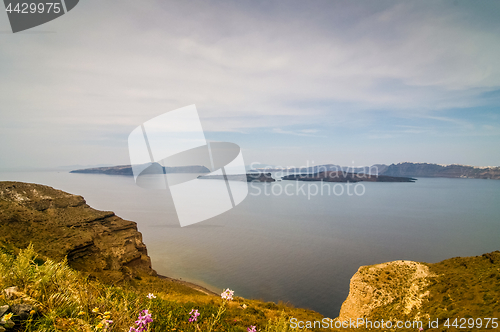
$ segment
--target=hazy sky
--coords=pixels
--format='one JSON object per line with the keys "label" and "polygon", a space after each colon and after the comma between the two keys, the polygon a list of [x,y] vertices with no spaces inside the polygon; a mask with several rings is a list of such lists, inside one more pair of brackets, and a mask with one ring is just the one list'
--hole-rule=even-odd
{"label": "hazy sky", "polygon": [[234,142],[242,147],[246,163],[258,162],[279,165],[304,165],[308,162],[358,165],[407,161],[500,166],[500,1],[207,1],[144,1],[82,0],[71,12],[53,21],[25,32],[11,34],[6,12],[0,12],[0,167],[49,166],[129,163],[127,140],[129,133],[141,123],[165,112],[196,103],[207,139]]}

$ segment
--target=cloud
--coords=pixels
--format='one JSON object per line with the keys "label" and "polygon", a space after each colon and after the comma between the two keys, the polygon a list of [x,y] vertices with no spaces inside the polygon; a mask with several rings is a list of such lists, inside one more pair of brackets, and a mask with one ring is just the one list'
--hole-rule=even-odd
{"label": "cloud", "polygon": [[274,133],[292,135],[298,136],[313,137],[325,137],[327,136],[318,135],[314,134],[320,131],[319,130],[311,129],[305,129],[293,131],[294,130],[284,130],[280,128],[273,128],[272,132]]}
{"label": "cloud", "polygon": [[439,116],[424,116],[423,118],[440,121],[453,124],[457,127],[459,127],[469,129],[474,129],[474,124],[468,122],[461,119],[447,117]]}
{"label": "cloud", "polygon": [[378,134],[380,135],[375,134],[371,134],[367,136],[369,137],[367,138],[372,139],[391,139],[397,137],[396,135],[390,134]]}
{"label": "cloud", "polygon": [[[265,6],[260,3],[251,11],[221,3],[166,6],[156,2],[141,7],[128,2],[103,4],[92,1],[58,26],[70,25],[70,33],[44,37],[48,43],[33,37],[34,42],[10,45],[6,60],[13,64],[6,91],[11,100],[30,102],[44,108],[75,108],[75,101],[88,111],[94,107],[96,113],[111,115],[110,119],[123,112],[131,116],[129,123],[135,122],[134,113],[153,113],[163,106],[162,111],[193,101],[206,108],[211,117],[230,114],[259,116],[288,115],[294,100],[329,100],[333,102],[353,102],[355,108],[367,109],[382,108],[397,110],[436,109],[472,105],[478,93],[500,85],[500,65],[496,59],[500,49],[500,36],[463,22],[464,12],[451,6],[430,8],[413,3],[397,3],[354,16],[352,22],[340,21],[342,11],[354,11],[348,3],[313,7],[298,3],[282,4],[268,14],[258,10]],[[280,9],[290,16],[279,15],[273,21],[273,16]],[[26,101],[26,90],[35,97]],[[309,16],[302,14],[304,9],[310,11]],[[317,22],[309,20],[319,14]],[[55,99],[55,92],[63,92]],[[333,21],[325,26],[327,19]],[[18,74],[24,68],[24,75]]]}

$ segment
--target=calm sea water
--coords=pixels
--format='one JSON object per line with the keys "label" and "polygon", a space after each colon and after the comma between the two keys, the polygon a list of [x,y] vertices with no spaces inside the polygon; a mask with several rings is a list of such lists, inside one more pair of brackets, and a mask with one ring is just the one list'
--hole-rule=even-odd
{"label": "calm sea water", "polygon": [[[198,283],[216,291],[228,287],[234,290],[236,295],[270,301],[284,301],[299,307],[307,307],[330,317],[336,317],[348,293],[350,279],[360,266],[401,259],[430,262],[436,262],[450,257],[478,255],[500,249],[500,181],[489,180],[421,178],[415,183],[364,183],[364,195],[347,195],[345,184],[336,186],[336,194],[340,193],[340,186],[344,186],[344,195],[326,194],[307,197],[307,189],[298,192],[294,186],[304,184],[286,181],[269,184],[252,184],[247,198],[235,208],[217,217],[188,227],[180,228],[172,201],[167,191],[145,190],[137,187],[131,177],[53,172],[0,172],[0,180],[14,180],[44,184],[72,193],[84,196],[90,206],[102,210],[111,210],[124,219],[136,221],[142,233],[155,269],[161,274]],[[276,195],[287,185],[290,195]]]}

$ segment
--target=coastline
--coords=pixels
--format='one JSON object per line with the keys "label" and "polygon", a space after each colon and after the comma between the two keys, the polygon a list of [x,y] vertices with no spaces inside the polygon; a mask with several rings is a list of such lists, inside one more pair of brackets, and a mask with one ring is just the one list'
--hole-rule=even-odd
{"label": "coastline", "polygon": [[204,287],[194,283],[177,279],[176,279],[166,276],[158,274],[157,277],[161,279],[166,280],[184,285],[207,295],[212,295],[217,296],[220,295]]}

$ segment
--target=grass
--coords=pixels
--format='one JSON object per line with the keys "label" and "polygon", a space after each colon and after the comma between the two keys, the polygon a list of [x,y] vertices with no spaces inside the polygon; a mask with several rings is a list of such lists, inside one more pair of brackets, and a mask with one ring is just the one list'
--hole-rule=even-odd
{"label": "grass", "polygon": [[[288,323],[290,315],[304,320],[321,319],[322,315],[303,309],[297,309],[281,304],[268,303],[236,297],[231,301],[225,301],[219,297],[202,294],[183,285],[153,277],[146,277],[119,285],[105,284],[69,267],[66,262],[56,262],[38,257],[31,245],[15,254],[4,247],[0,255],[0,286],[2,290],[16,285],[17,291],[14,296],[7,297],[5,291],[0,298],[0,305],[22,303],[31,304],[35,309],[31,312],[29,320],[16,324],[15,331],[129,331],[130,327],[134,327],[138,316],[145,309],[151,313],[153,321],[149,324],[148,331],[173,331],[177,332],[200,331],[246,331],[252,324],[259,330],[267,332],[281,332],[292,331]],[[191,309],[197,309],[200,314],[196,322],[188,322]],[[150,299],[146,296],[151,292],[157,297]],[[107,324],[108,319],[113,323]],[[221,311],[220,317],[216,314]]]}
{"label": "grass", "polygon": [[421,310],[433,318],[439,318],[441,328],[448,317],[452,319],[459,318],[476,318],[499,317],[500,311],[500,251],[490,253],[475,257],[457,257],[433,264],[428,264],[435,276],[431,278],[428,290],[431,295],[428,301],[423,304]]}

